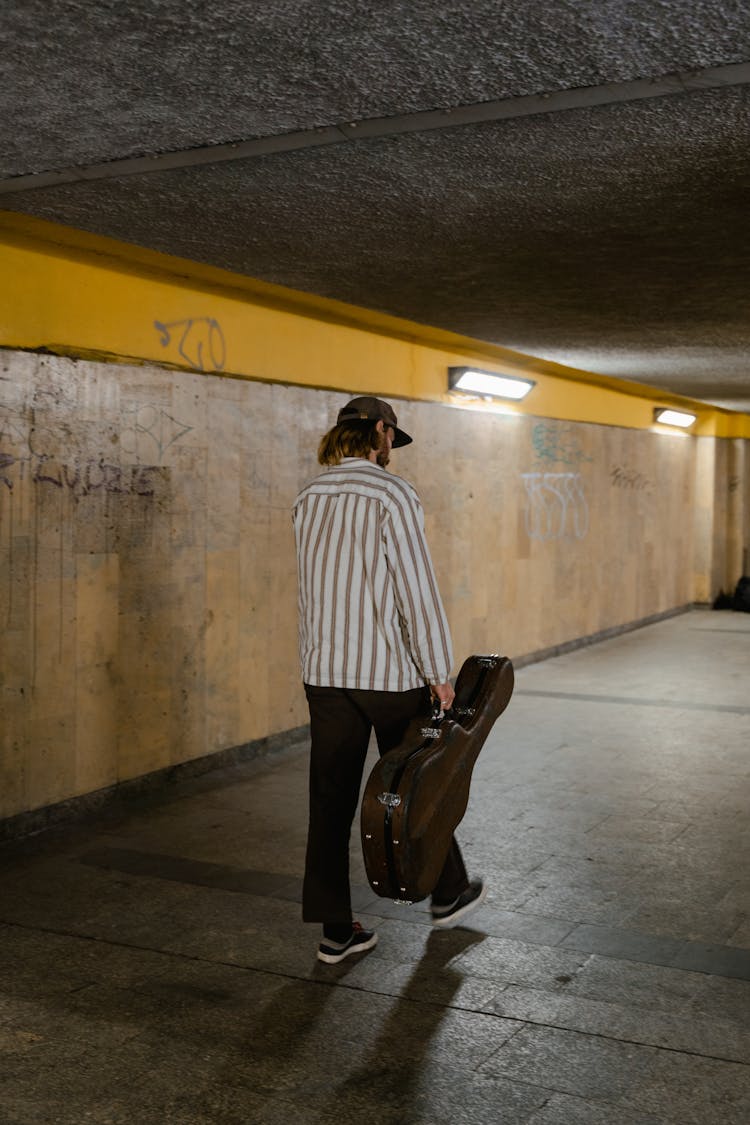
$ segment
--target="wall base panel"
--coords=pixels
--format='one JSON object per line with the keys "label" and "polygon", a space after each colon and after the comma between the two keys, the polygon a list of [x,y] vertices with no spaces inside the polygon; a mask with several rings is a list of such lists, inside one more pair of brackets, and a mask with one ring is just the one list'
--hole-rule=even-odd
{"label": "wall base panel", "polygon": [[592,645],[691,611],[692,609],[705,608],[694,603],[690,603],[634,621],[617,626],[551,647],[512,658],[514,668],[518,669]]}
{"label": "wall base panel", "polygon": [[95,818],[133,812],[149,802],[160,802],[171,789],[178,784],[224,768],[272,756],[296,747],[305,748],[309,735],[309,726],[305,725],[290,730],[154,771],[114,785],[0,820],[0,843],[27,838],[48,830],[90,821]]}

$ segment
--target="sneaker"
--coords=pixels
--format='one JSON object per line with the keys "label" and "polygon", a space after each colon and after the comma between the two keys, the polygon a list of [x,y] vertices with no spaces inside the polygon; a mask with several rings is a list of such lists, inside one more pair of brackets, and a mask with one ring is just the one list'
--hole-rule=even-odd
{"label": "sneaker", "polygon": [[431,910],[433,926],[451,927],[485,901],[488,889],[483,880],[473,880],[466,891],[449,904],[433,904]]}
{"label": "sneaker", "polygon": [[320,944],[317,956],[319,960],[331,964],[336,964],[351,954],[363,952],[372,948],[377,944],[377,933],[364,930],[359,922],[354,922],[351,937],[345,942],[338,943],[325,938]]}

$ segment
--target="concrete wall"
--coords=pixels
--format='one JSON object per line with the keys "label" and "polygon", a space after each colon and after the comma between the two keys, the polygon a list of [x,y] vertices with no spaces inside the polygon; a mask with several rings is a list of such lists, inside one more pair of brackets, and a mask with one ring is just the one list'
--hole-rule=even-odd
{"label": "concrete wall", "polygon": [[746,439],[732,438],[721,440],[699,436],[696,440],[696,468],[695,525],[693,555],[695,577],[694,596],[697,602],[711,602],[720,590],[731,595],[740,575],[748,573],[750,554],[750,444]]}
{"label": "concrete wall", "polygon": [[[289,507],[300,485],[316,472],[315,449],[345,394],[195,373],[6,351],[0,357],[0,817],[8,817],[304,724],[306,717],[297,664],[295,564]],[[454,635],[457,663],[471,651],[502,651],[516,658],[692,602],[696,578],[726,568],[727,510],[747,509],[747,446],[617,427],[475,412],[432,403],[399,402],[396,411],[416,443],[395,454],[393,468],[416,484],[426,505],[428,532]],[[743,484],[724,496],[721,519],[713,519],[719,479],[718,457],[733,480],[742,461]]]}

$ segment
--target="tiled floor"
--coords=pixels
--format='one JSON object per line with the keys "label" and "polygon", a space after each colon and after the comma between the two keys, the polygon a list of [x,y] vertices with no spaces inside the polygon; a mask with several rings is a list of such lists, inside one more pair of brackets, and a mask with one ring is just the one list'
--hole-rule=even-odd
{"label": "tiled floor", "polygon": [[210,1125],[271,1125],[293,1121],[337,1125],[346,1120],[433,1125],[746,1125],[750,1118],[750,616],[698,611],[517,671],[516,693],[476,764],[470,807],[458,832],[470,869],[489,878],[490,899],[460,930],[433,931],[425,904],[403,907],[373,896],[354,840],[352,871],[360,919],[379,928],[380,942],[372,952],[331,967],[314,960],[318,931],[300,922],[299,897],[306,828],[306,747],[185,782],[127,813],[7,846],[0,854],[0,1117],[1,1125]]}

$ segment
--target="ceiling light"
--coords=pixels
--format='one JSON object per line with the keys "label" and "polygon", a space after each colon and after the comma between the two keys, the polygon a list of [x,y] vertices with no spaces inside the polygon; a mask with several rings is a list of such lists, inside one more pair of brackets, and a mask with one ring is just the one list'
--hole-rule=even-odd
{"label": "ceiling light", "polygon": [[696,421],[696,415],[694,414],[663,408],[655,408],[654,413],[654,420],[661,424],[681,427],[685,428],[690,426]]}
{"label": "ceiling light", "polygon": [[498,398],[520,400],[536,385],[534,381],[517,378],[462,366],[449,368],[449,382],[450,388],[464,393]]}

